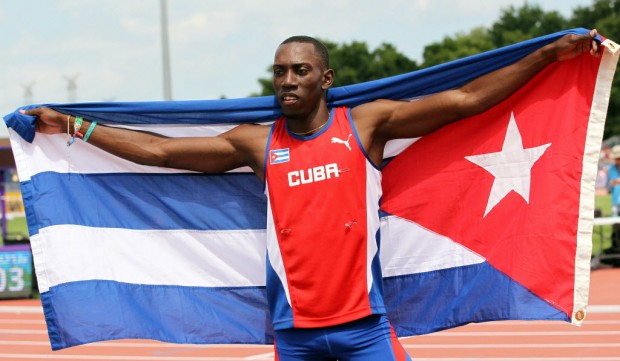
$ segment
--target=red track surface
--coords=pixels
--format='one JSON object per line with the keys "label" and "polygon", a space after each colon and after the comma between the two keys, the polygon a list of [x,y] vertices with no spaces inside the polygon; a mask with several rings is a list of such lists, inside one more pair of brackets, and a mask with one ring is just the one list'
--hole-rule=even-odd
{"label": "red track surface", "polygon": [[[620,361],[620,269],[598,269],[592,272],[589,312],[583,327],[577,327],[561,322],[537,321],[533,322],[509,321],[473,324],[424,336],[402,339],[405,349],[417,360],[472,361],[479,360],[492,361],[542,360],[553,361]],[[273,360],[272,346],[246,346],[232,345],[218,346],[178,345],[145,340],[131,340],[100,342],[59,351],[51,352],[40,303],[36,300],[0,301],[0,360],[133,360],[156,361]]]}

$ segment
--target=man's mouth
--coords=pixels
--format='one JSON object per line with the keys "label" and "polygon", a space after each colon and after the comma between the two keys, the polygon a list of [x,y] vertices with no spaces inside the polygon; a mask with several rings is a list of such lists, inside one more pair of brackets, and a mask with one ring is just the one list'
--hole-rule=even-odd
{"label": "man's mouth", "polygon": [[295,95],[291,94],[285,94],[280,97],[282,104],[290,104],[295,102],[300,99]]}

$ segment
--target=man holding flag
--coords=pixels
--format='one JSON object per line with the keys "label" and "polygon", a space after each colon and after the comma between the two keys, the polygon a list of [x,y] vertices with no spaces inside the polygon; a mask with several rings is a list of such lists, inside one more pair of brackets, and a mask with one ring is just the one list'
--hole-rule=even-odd
{"label": "man holding flag", "polygon": [[[596,29],[588,34],[582,35],[570,34],[533,52],[517,62],[484,75],[456,89],[447,90],[413,101],[376,100],[350,108],[343,107],[329,108],[325,97],[336,76],[330,66],[326,48],[313,38],[298,36],[287,39],[277,48],[273,66],[273,87],[284,116],[271,125],[243,124],[216,137],[172,138],[108,126],[43,107],[22,112],[38,118],[36,130],[44,134],[67,133],[67,146],[79,138],[117,156],[140,164],[183,169],[207,173],[220,173],[248,165],[263,183],[267,197],[267,295],[275,333],[276,356],[281,360],[409,360],[386,318],[379,252],[379,208],[381,200],[381,165],[386,144],[389,140],[424,136],[460,119],[482,113],[509,97],[543,69],[554,62],[572,59],[585,53],[597,55],[599,46],[594,40]],[[484,164],[484,160],[471,157],[470,162]]]}

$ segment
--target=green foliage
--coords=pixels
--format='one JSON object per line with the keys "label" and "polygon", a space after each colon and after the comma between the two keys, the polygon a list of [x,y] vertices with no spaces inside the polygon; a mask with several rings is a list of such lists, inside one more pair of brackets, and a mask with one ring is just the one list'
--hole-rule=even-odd
{"label": "green foliage", "polygon": [[442,42],[433,43],[425,47],[423,54],[424,61],[422,67],[426,68],[480,53],[494,49],[495,47],[492,42],[489,31],[482,27],[473,29],[470,33],[460,33],[452,37],[445,37]]}
{"label": "green foliage", "polygon": [[539,6],[526,4],[519,8],[510,7],[502,11],[500,18],[489,29],[482,27],[476,28],[468,33],[460,33],[452,37],[446,37],[440,42],[433,43],[425,47],[422,67],[428,67],[469,56],[555,32],[567,28],[568,21],[555,11],[545,13]]}
{"label": "green foliage", "polygon": [[490,36],[495,47],[500,47],[505,46],[562,30],[567,27],[567,20],[562,17],[557,11],[545,12],[539,5],[530,5],[526,4],[519,8],[511,6],[503,11],[499,20],[492,25],[490,31]]}
{"label": "green foliage", "polygon": [[[618,17],[620,10],[620,1],[616,0],[595,0],[591,6],[587,7],[578,7],[574,9],[572,18],[570,20],[570,25],[573,27],[596,28],[600,32],[609,36],[613,36],[618,34],[618,24],[620,20]],[[607,33],[607,31],[615,31],[612,33]]]}
{"label": "green foliage", "polygon": [[[428,67],[485,51],[505,46],[562,30],[579,27],[588,28],[595,28],[603,35],[615,40],[620,33],[620,0],[595,0],[590,7],[579,7],[574,10],[572,17],[566,19],[556,11],[545,12],[540,6],[526,3],[518,8],[512,6],[502,11],[500,17],[489,29],[481,28],[475,29],[469,33],[461,33],[451,37],[446,37],[443,41],[428,45],[425,49],[422,67]],[[616,76],[613,81],[604,138],[620,134],[620,76]]]}
{"label": "green foliage", "polygon": [[384,78],[391,76],[413,71],[418,68],[417,63],[398,52],[394,46],[390,44],[384,43],[374,50],[370,51],[365,43],[359,42],[355,42],[348,44],[339,45],[332,43],[327,45],[331,55],[331,66],[336,72],[336,77],[334,86],[340,86],[354,84]]}
{"label": "green foliage", "polygon": [[[324,40],[320,40],[327,46],[330,56],[330,67],[335,70],[336,75],[334,85],[334,87],[359,83],[383,78],[408,72],[413,71],[418,69],[417,63],[401,53],[391,44],[384,43],[375,49],[371,51],[365,42],[356,41],[346,44],[338,44]],[[262,90],[259,95],[273,95],[273,88],[271,78],[262,78],[258,80]],[[271,68],[266,69],[271,73]]]}
{"label": "green foliage", "polygon": [[[569,23],[570,27],[596,28],[599,33],[615,41],[620,41],[620,16],[620,0],[595,0],[590,7],[579,7],[575,9]],[[605,129],[604,138],[620,134],[620,77],[617,73],[612,84],[612,88]]]}
{"label": "green foliage", "polygon": [[[570,18],[565,18],[556,11],[545,11],[538,5],[526,2],[520,7],[511,6],[502,11],[498,20],[488,28],[481,27],[446,37],[442,41],[429,44],[425,47],[421,66],[400,53],[392,44],[384,43],[376,49],[370,51],[366,43],[357,41],[347,44],[340,44],[324,41],[330,52],[331,66],[336,71],[335,86],[353,84],[378,79],[440,64],[566,29],[578,27],[598,29],[599,33],[613,40],[620,40],[620,0],[594,0],[591,6],[575,8]],[[620,76],[616,76],[613,83],[604,137],[620,134]],[[271,78],[258,79],[262,89],[259,95],[273,95]]]}

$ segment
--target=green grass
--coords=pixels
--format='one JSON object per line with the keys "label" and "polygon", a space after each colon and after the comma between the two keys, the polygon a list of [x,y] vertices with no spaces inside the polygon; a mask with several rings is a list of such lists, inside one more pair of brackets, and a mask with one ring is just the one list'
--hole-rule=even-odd
{"label": "green grass", "polygon": [[[597,251],[600,249],[601,237],[603,241],[603,249],[611,247],[611,240],[612,226],[598,226],[594,227],[593,234],[593,246],[592,250],[593,254],[599,252]],[[601,209],[603,217],[607,217],[611,216],[611,196],[607,195],[597,195],[595,199],[595,209]]]}
{"label": "green grass", "polygon": [[[25,217],[15,217],[7,222],[7,238],[11,239],[22,238],[28,238],[28,231],[26,219]],[[0,240],[0,245],[6,243],[4,239]]]}

